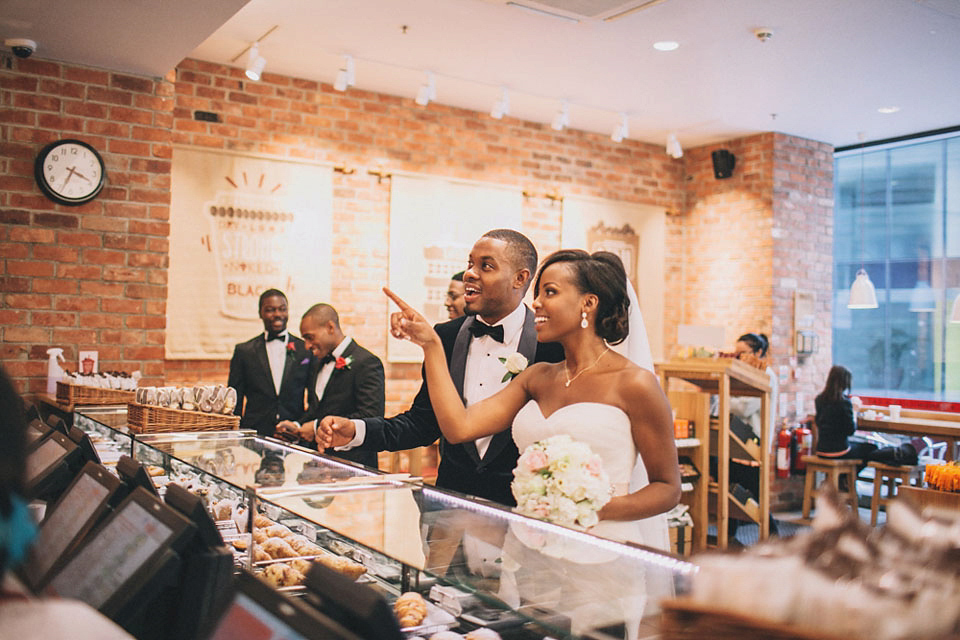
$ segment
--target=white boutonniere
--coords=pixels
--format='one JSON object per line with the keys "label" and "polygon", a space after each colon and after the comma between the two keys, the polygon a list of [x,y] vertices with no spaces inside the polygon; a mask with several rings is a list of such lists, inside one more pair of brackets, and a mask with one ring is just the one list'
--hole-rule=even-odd
{"label": "white boutonniere", "polygon": [[518,352],[506,357],[501,357],[497,359],[505,366],[506,372],[501,381],[502,382],[507,382],[521,372],[526,369],[528,365],[528,359]]}

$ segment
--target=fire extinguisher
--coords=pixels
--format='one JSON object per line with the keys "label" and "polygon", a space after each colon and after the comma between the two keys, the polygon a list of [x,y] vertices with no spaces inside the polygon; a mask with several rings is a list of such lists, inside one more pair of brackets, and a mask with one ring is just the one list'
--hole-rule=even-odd
{"label": "fire extinguisher", "polygon": [[776,476],[779,478],[786,478],[789,476],[791,467],[790,463],[791,443],[791,431],[789,427],[785,425],[780,430],[778,434],[776,452]]}
{"label": "fire extinguisher", "polygon": [[793,471],[797,473],[805,473],[806,469],[806,464],[803,460],[803,456],[809,455],[813,455],[813,443],[812,430],[805,424],[801,423],[795,430],[797,439],[797,454],[794,463]]}

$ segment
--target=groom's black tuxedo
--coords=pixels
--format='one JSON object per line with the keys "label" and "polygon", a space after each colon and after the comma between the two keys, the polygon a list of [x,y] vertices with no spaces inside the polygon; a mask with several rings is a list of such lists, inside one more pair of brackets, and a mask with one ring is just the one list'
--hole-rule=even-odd
{"label": "groom's black tuxedo", "polygon": [[[304,394],[311,363],[315,360],[301,339],[289,334],[284,354],[284,365],[279,394],[275,388],[266,349],[264,335],[260,334],[248,341],[236,345],[231,361],[228,385],[235,388],[238,396],[235,413],[241,416],[240,428],[257,430],[259,434],[272,436],[279,420],[295,420],[304,412]],[[244,398],[247,406],[244,410]]]}
{"label": "groom's black tuxedo", "polygon": [[[321,398],[316,395],[316,383],[323,364],[317,359],[312,366],[307,384],[308,398],[308,408],[300,420],[301,423],[331,415],[353,418],[360,418],[370,416],[382,417],[385,410],[385,376],[381,359],[352,340],[341,355],[345,360],[350,359],[350,364],[339,369],[334,367]],[[348,451],[325,450],[327,454],[377,468],[377,452],[358,448]]]}
{"label": "groom's black tuxedo", "polygon": [[[485,455],[481,461],[474,443],[451,444],[443,438],[430,402],[425,374],[424,381],[409,410],[394,417],[365,419],[366,435],[364,442],[359,448],[372,451],[387,450],[394,451],[428,445],[440,438],[441,459],[436,486],[442,488],[488,499],[506,505],[516,504],[510,489],[513,471],[519,456],[510,428],[493,436]],[[467,354],[471,338],[469,327],[475,320],[471,315],[434,326],[443,344],[453,381],[462,397]],[[527,308],[518,350],[531,362],[560,362],[563,358],[562,348],[556,343],[539,344],[536,340],[533,312]]]}

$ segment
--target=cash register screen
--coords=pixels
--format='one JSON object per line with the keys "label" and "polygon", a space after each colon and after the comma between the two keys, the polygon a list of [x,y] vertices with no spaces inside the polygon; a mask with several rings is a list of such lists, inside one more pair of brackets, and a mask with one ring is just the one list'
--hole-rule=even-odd
{"label": "cash register screen", "polygon": [[30,573],[41,580],[79,534],[81,530],[99,508],[110,493],[109,489],[87,473],[82,473],[54,509],[42,523],[33,547],[43,551],[33,557],[29,567]]}
{"label": "cash register screen", "polygon": [[134,501],[129,501],[109,521],[66,565],[50,582],[53,593],[59,596],[78,599],[96,608],[102,607],[114,593],[172,537],[173,530],[151,514],[148,509]]}
{"label": "cash register screen", "polygon": [[26,482],[28,486],[35,481],[45,472],[49,469],[66,455],[67,449],[54,438],[50,438],[39,445],[33,452],[28,455],[26,463]]}
{"label": "cash register screen", "polygon": [[243,592],[238,592],[209,640],[305,640],[305,636],[295,631],[283,620],[277,617],[270,611]]}

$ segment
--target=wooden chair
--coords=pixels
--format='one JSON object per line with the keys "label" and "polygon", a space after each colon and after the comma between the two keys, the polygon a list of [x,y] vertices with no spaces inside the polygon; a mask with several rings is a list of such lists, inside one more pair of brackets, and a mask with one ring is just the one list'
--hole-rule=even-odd
{"label": "wooden chair", "polygon": [[802,515],[804,519],[809,519],[814,493],[819,486],[816,482],[817,473],[825,473],[825,481],[829,481],[839,493],[839,479],[842,475],[847,477],[847,500],[856,514],[858,507],[858,499],[856,487],[857,468],[863,460],[857,459],[839,459],[822,457],[815,455],[805,455],[802,459],[806,465],[806,473],[802,506]]}
{"label": "wooden chair", "polygon": [[[910,466],[906,465],[889,465],[878,462],[869,462],[868,467],[873,468],[874,472],[873,494],[871,502],[871,526],[876,526],[878,518],[879,505],[885,505],[896,496],[898,485],[905,485],[922,486],[925,465]],[[887,497],[881,496],[884,483],[887,487]]]}

